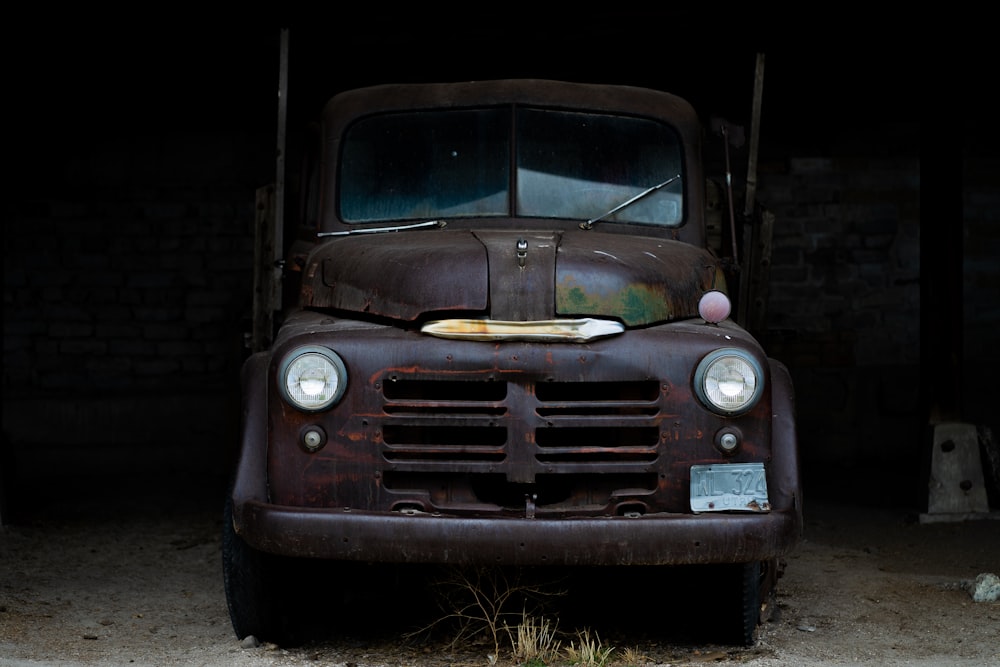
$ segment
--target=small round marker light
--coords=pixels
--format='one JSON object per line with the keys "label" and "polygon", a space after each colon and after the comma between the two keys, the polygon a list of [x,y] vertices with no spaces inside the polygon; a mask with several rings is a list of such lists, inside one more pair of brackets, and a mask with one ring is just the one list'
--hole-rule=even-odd
{"label": "small round marker light", "polygon": [[731,304],[727,295],[720,291],[714,290],[705,293],[700,299],[698,308],[700,316],[708,323],[716,324],[724,320],[730,315],[731,309]]}
{"label": "small round marker light", "polygon": [[326,435],[322,428],[315,426],[305,428],[301,435],[301,445],[309,452],[317,452],[326,442]]}
{"label": "small round marker light", "polygon": [[719,439],[719,445],[725,452],[730,453],[735,450],[739,443],[737,436],[733,433],[724,433]]}

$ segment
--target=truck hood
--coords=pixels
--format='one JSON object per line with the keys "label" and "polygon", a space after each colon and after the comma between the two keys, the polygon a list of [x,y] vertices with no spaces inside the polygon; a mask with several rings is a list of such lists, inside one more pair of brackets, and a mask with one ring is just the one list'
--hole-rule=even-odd
{"label": "truck hood", "polygon": [[726,290],[719,260],[703,249],[678,241],[595,231],[495,231],[444,230],[350,235],[325,241],[311,253],[303,272],[302,306],[343,310],[406,321],[448,316],[481,317],[497,320],[526,321],[573,317],[591,317],[617,320],[631,327],[698,316],[698,300],[710,289]]}

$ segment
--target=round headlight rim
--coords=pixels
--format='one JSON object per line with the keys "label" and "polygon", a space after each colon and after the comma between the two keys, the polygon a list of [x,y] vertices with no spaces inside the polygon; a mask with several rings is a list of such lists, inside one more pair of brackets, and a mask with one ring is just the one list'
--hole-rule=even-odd
{"label": "round headlight rim", "polygon": [[[725,347],[716,349],[704,356],[697,366],[694,376],[694,389],[697,396],[704,406],[715,413],[729,417],[742,415],[748,413],[758,404],[763,393],[765,378],[763,368],[757,359],[747,351],[737,347]],[[738,408],[729,408],[716,404],[710,400],[704,386],[705,378],[713,364],[726,357],[735,357],[748,364],[756,377],[756,382],[753,395],[748,401]]]}
{"label": "round headlight rim", "polygon": [[[282,398],[290,405],[296,409],[308,413],[316,413],[324,411],[336,405],[342,398],[346,390],[348,375],[346,365],[340,356],[330,348],[319,345],[302,345],[291,350],[284,356],[278,370],[277,382]],[[290,368],[295,361],[308,354],[313,354],[321,356],[332,365],[338,378],[337,388],[325,402],[313,406],[303,405],[288,394],[287,385],[287,375]]]}

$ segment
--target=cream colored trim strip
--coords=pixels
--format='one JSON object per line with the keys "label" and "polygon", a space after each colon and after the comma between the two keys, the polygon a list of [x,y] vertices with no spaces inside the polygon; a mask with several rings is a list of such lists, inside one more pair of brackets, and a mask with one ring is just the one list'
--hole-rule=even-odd
{"label": "cream colored trim strip", "polygon": [[558,342],[587,342],[595,339],[624,333],[624,326],[617,321],[583,318],[521,322],[472,319],[453,319],[428,322],[420,329],[424,333],[443,338],[466,340]]}

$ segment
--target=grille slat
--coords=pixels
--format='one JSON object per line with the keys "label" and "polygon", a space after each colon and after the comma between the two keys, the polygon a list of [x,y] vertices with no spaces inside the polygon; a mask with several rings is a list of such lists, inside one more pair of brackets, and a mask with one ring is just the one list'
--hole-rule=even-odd
{"label": "grille slat", "polygon": [[548,382],[535,384],[535,394],[539,401],[545,403],[578,403],[591,404],[605,402],[618,404],[623,403],[648,403],[657,401],[661,392],[659,382],[655,380],[645,380],[643,381],[603,382]]}
{"label": "grille slat", "polygon": [[414,401],[418,403],[432,402],[475,403],[504,401],[507,394],[507,383],[494,381],[448,380],[433,380],[407,379],[392,375],[382,384],[384,397],[390,402],[405,401]]}
{"label": "grille slat", "polygon": [[460,446],[444,447],[436,446],[412,447],[383,447],[382,456],[391,468],[402,470],[420,470],[430,466],[436,469],[443,469],[467,472],[493,472],[501,470],[508,456],[505,448]]}

